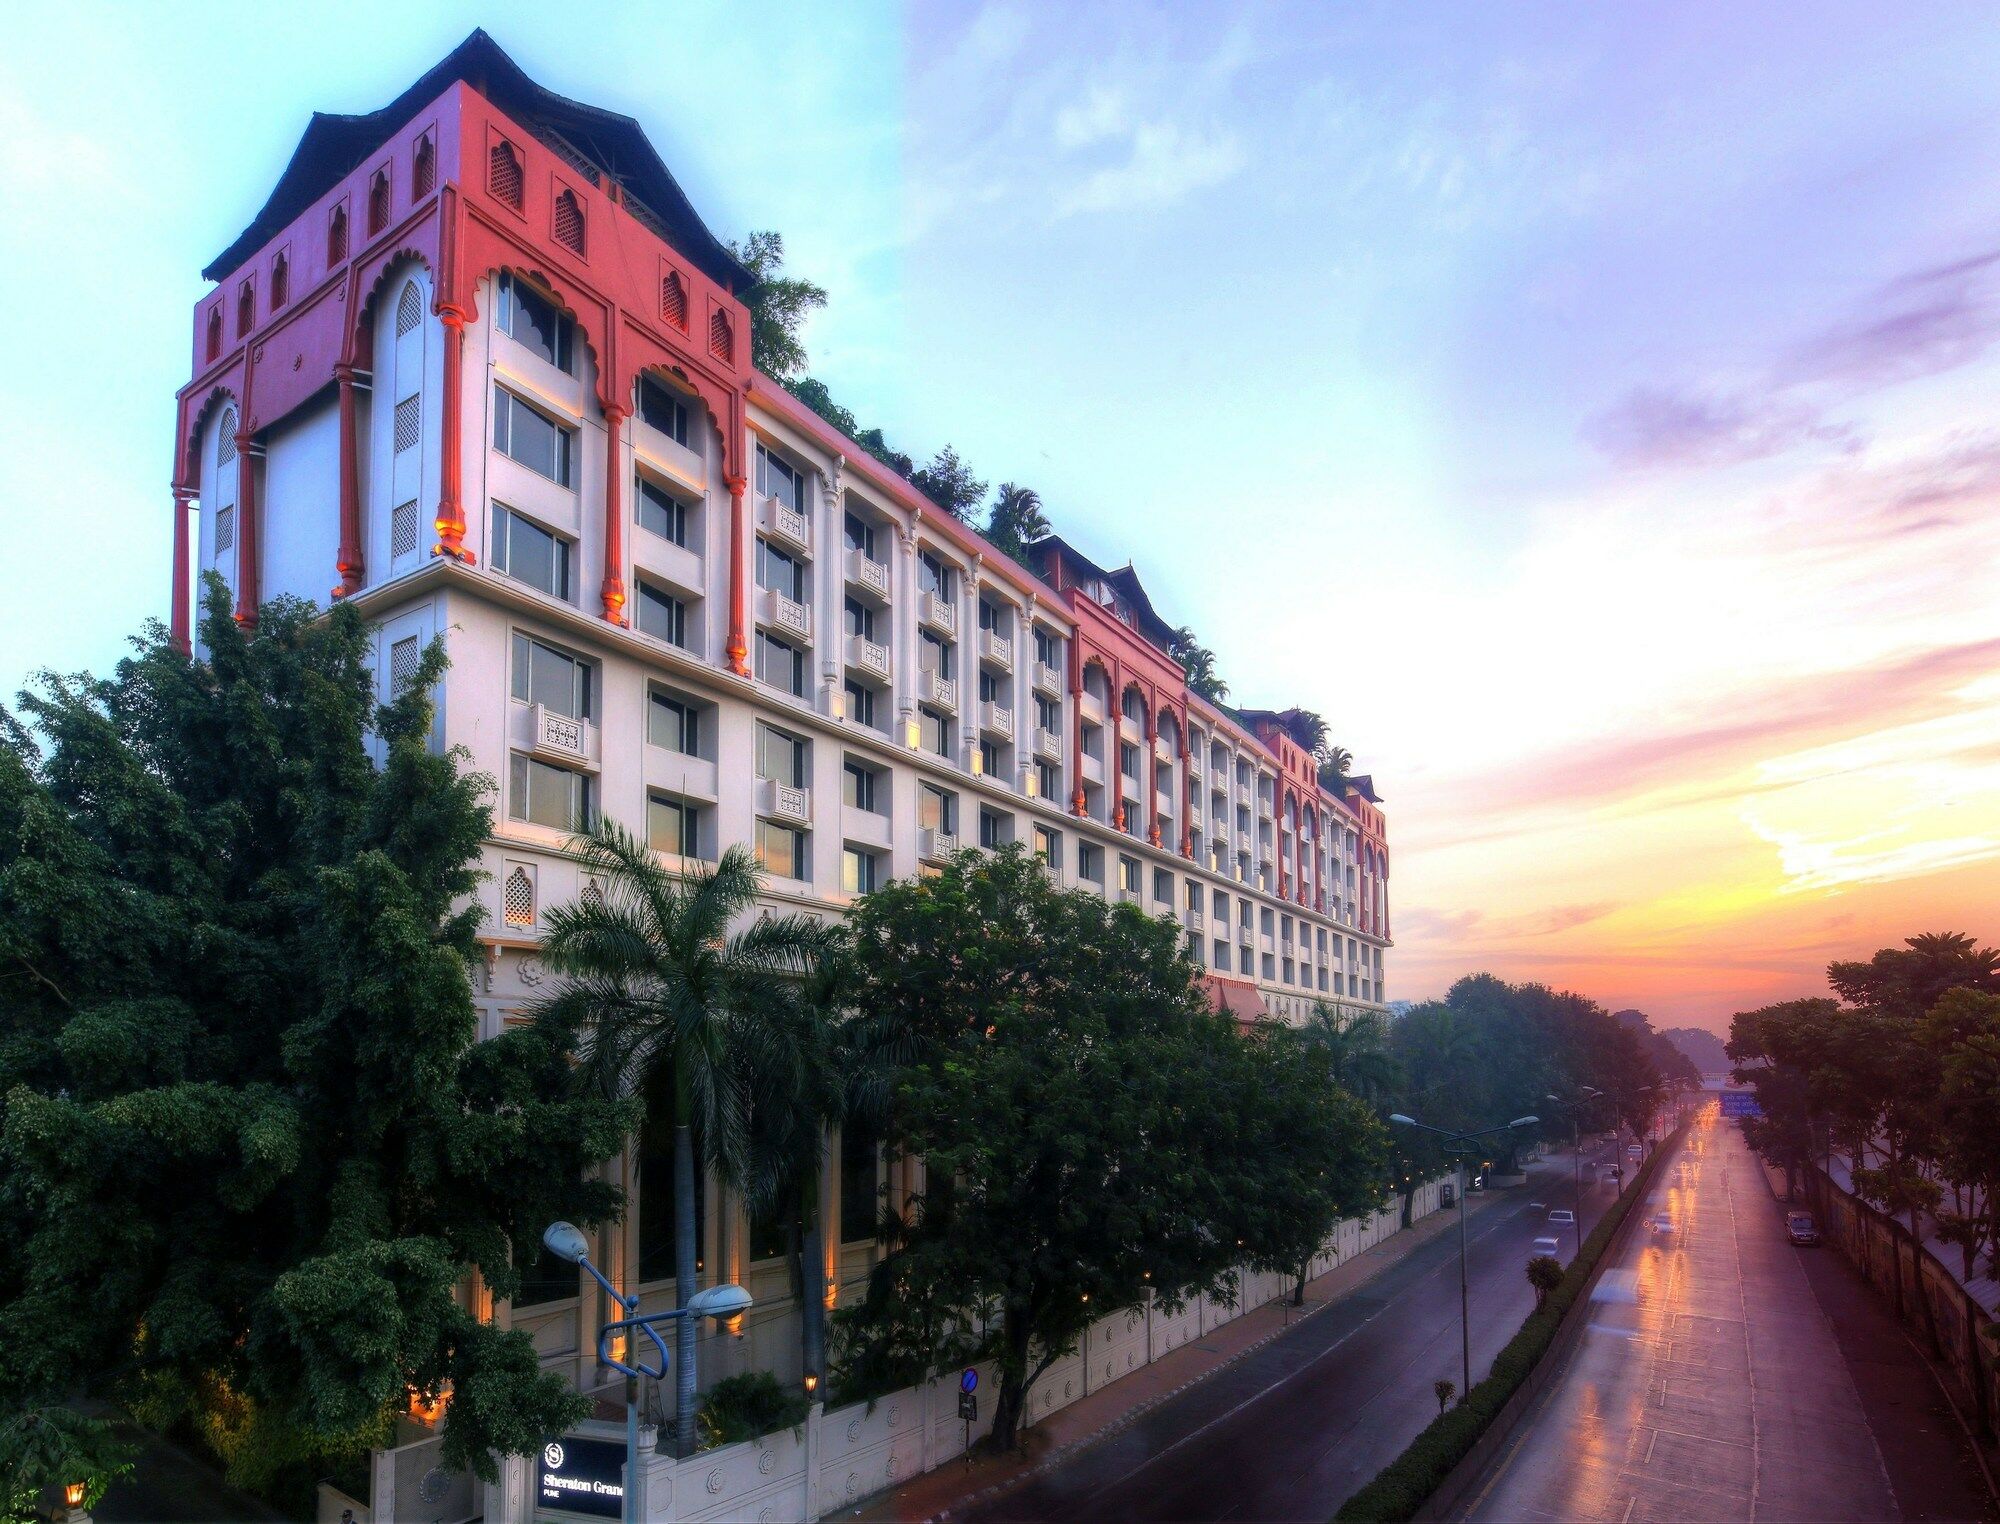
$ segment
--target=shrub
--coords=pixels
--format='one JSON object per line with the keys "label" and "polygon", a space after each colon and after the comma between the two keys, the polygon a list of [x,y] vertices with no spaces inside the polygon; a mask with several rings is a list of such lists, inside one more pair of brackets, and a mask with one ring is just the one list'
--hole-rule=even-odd
{"label": "shrub", "polygon": [[702,1401],[699,1418],[704,1448],[757,1439],[777,1429],[803,1425],[810,1407],[804,1393],[788,1391],[768,1370],[735,1375],[718,1382]]}

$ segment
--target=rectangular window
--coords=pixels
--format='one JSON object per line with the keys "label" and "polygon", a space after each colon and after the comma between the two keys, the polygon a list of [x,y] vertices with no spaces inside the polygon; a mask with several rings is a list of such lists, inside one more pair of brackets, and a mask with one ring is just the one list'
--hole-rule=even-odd
{"label": "rectangular window", "polygon": [[1038,825],[1034,829],[1036,854],[1052,874],[1060,873],[1061,851],[1061,838],[1058,832],[1050,828]]}
{"label": "rectangular window", "polygon": [[844,606],[844,622],[846,633],[871,642],[876,642],[876,610],[852,597],[847,597]]}
{"label": "rectangular window", "polygon": [[1212,941],[1212,961],[1215,968],[1220,971],[1227,971],[1231,968],[1230,946],[1226,939],[1217,938]]}
{"label": "rectangular window", "polygon": [[1124,891],[1135,895],[1139,892],[1141,883],[1141,865],[1137,859],[1127,856],[1121,856],[1119,860],[1120,886]]}
{"label": "rectangular window", "polygon": [[1037,626],[1034,631],[1036,659],[1045,665],[1060,669],[1060,640],[1045,629]]}
{"label": "rectangular window", "polygon": [[637,518],[640,528],[685,548],[687,544],[688,522],[688,507],[664,486],[641,474],[637,479]]}
{"label": "rectangular window", "polygon": [[1037,723],[1040,728],[1052,734],[1061,735],[1061,708],[1059,702],[1037,695],[1035,699]]}
{"label": "rectangular window", "polygon": [[774,497],[791,509],[802,512],[804,507],[804,478],[802,473],[760,443],[757,448],[755,466],[756,475],[755,488],[759,496]]}
{"label": "rectangular window", "polygon": [[1052,764],[1045,762],[1038,762],[1035,766],[1035,771],[1038,795],[1044,799],[1057,800],[1061,789],[1061,783],[1057,768]]}
{"label": "rectangular window", "polygon": [[981,599],[979,603],[979,626],[981,630],[1004,634],[1006,630],[1005,614],[999,607],[987,600]]}
{"label": "rectangular window", "polygon": [[878,806],[880,776],[876,770],[862,763],[849,759],[843,765],[843,801],[847,806],[872,813],[887,813]]}
{"label": "rectangular window", "polygon": [[985,702],[996,702],[1003,699],[1003,681],[992,673],[982,670],[979,675],[978,687],[980,701]]}
{"label": "rectangular window", "polygon": [[1172,877],[1170,871],[1163,869],[1155,869],[1153,876],[1153,900],[1163,904],[1171,904]]}
{"label": "rectangular window", "polygon": [[500,278],[496,322],[500,330],[564,373],[573,373],[573,324],[549,299],[506,272]]}
{"label": "rectangular window", "polygon": [[758,744],[757,761],[758,776],[793,788],[802,788],[807,785],[808,762],[807,741],[771,726],[760,724],[758,728]]}
{"label": "rectangular window", "polygon": [[642,376],[639,380],[637,393],[638,411],[642,421],[684,447],[688,445],[688,405],[682,396],[652,377]]}
{"label": "rectangular window", "polygon": [[567,429],[503,388],[495,386],[494,445],[501,453],[566,488],[572,485],[573,434]]}
{"label": "rectangular window", "polygon": [[1103,881],[1103,848],[1079,839],[1077,846],[1077,868],[1079,879],[1101,885]]}
{"label": "rectangular window", "polygon": [[850,510],[844,516],[844,541],[847,549],[860,552],[865,558],[873,561],[878,559],[876,554],[877,534],[876,526]]}
{"label": "rectangular window", "polygon": [[757,863],[773,876],[795,880],[807,878],[805,833],[773,821],[759,819],[756,824],[754,847]]}
{"label": "rectangular window", "polygon": [[580,832],[589,829],[592,818],[592,782],[590,775],[562,768],[516,753],[511,758],[511,782],[509,812],[512,819],[564,831]]}
{"label": "rectangular window", "polygon": [[932,592],[946,603],[954,600],[956,582],[954,568],[929,551],[919,553],[918,574],[920,591]]}
{"label": "rectangular window", "polygon": [[500,504],[494,503],[492,542],[489,552],[495,569],[529,586],[567,602],[571,599],[572,546],[569,542]]}
{"label": "rectangular window", "polygon": [[955,834],[956,808],[956,795],[929,783],[922,783],[919,788],[918,800],[920,828]]}
{"label": "rectangular window", "polygon": [[980,847],[988,851],[996,850],[1012,840],[1012,818],[991,809],[982,808],[979,812],[978,830]]}
{"label": "rectangular window", "polygon": [[951,757],[950,732],[950,723],[945,716],[934,710],[920,707],[919,712],[920,737],[922,749],[937,756],[947,758]]}
{"label": "rectangular window", "polygon": [[978,746],[982,774],[990,778],[1003,781],[1004,760],[999,744],[982,738]]}
{"label": "rectangular window", "polygon": [[699,857],[699,814],[697,805],[676,796],[654,793],[648,797],[648,843],[654,851],[683,857]]}
{"label": "rectangular window", "polygon": [[648,711],[648,743],[689,756],[700,756],[700,709],[694,702],[672,694],[655,691],[650,696]]}
{"label": "rectangular window", "polygon": [[874,892],[880,884],[880,858],[878,854],[849,847],[843,850],[842,885],[844,892],[851,894],[866,894]]}
{"label": "rectangular window", "polygon": [[1121,742],[1119,750],[1120,762],[1120,770],[1124,777],[1136,782],[1139,775],[1138,767],[1139,749],[1135,744]]}
{"label": "rectangular window", "polygon": [[807,602],[808,574],[804,563],[760,538],[757,542],[756,581],[760,588],[778,593],[796,603]]}
{"label": "rectangular window", "polygon": [[801,698],[806,694],[806,659],[803,651],[760,631],[757,636],[756,659],[756,675],[759,680]]}
{"label": "rectangular window", "polygon": [[512,697],[523,702],[542,705],[571,719],[588,720],[593,716],[593,664],[516,630],[512,639]]}
{"label": "rectangular window", "polygon": [[843,1243],[874,1240],[881,1216],[878,1183],[877,1142],[873,1135],[856,1125],[842,1129],[840,1156],[840,1236]]}
{"label": "rectangular window", "polygon": [[955,674],[955,646],[928,631],[919,631],[919,670],[934,672],[940,679],[951,680]]}
{"label": "rectangular window", "polygon": [[874,691],[853,680],[844,681],[845,715],[856,723],[874,729],[881,729],[877,717],[877,699]]}
{"label": "rectangular window", "polygon": [[637,624],[641,631],[679,647],[687,645],[687,609],[684,602],[641,580],[637,585]]}

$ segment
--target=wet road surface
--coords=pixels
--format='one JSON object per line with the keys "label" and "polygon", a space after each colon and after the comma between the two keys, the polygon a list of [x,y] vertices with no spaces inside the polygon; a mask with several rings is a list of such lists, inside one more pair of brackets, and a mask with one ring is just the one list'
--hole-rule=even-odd
{"label": "wet road surface", "polygon": [[[1983,1501],[1954,1480],[1950,1424],[1912,1435],[1905,1420],[1928,1422],[1920,1412],[1895,1415],[1895,1445],[1927,1441],[1932,1454],[1908,1492],[1948,1490],[1918,1507],[1898,1493],[1856,1380],[1851,1336],[1828,1318],[1803,1256],[1833,1256],[1832,1249],[1795,1249],[1788,1243],[1766,1177],[1736,1129],[1709,1114],[1692,1128],[1683,1155],[1656,1175],[1642,1212],[1671,1214],[1671,1230],[1632,1232],[1597,1286],[1589,1324],[1565,1368],[1467,1503],[1468,1517],[1486,1520],[1879,1520],[1906,1517],[1984,1517]],[[1889,1325],[1890,1349],[1922,1384],[1926,1372]],[[1812,1260],[1812,1276],[1837,1276],[1840,1265]],[[1872,1309],[1848,1309],[1850,1325]]]}
{"label": "wet road surface", "polygon": [[[1431,1384],[1440,1377],[1460,1380],[1458,1237],[1454,1228],[1294,1330],[997,1500],[954,1516],[988,1520],[1325,1520],[1428,1424],[1438,1411]],[[1559,1230],[1565,1261],[1575,1252],[1569,1232],[1547,1227],[1548,1209],[1573,1206],[1571,1157],[1566,1152],[1533,1168],[1528,1185],[1508,1190],[1467,1221],[1473,1369],[1477,1381],[1532,1308],[1534,1295],[1523,1272],[1533,1238]],[[1586,1143],[1582,1208],[1585,1233],[1615,1196],[1614,1186],[1591,1179],[1615,1150]]]}

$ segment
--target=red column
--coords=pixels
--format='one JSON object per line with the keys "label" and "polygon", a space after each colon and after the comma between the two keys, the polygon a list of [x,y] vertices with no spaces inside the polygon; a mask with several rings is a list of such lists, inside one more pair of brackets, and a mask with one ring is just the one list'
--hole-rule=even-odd
{"label": "red column", "polygon": [[604,573],[601,592],[604,620],[623,626],[628,622],[623,610],[628,599],[624,576],[622,484],[624,477],[622,461],[622,425],[630,412],[619,404],[609,404],[603,410],[606,424],[608,457],[605,494]]}
{"label": "red column", "polygon": [[1074,816],[1081,818],[1086,814],[1087,803],[1081,772],[1083,718],[1080,704],[1085,690],[1081,639],[1079,632],[1073,632],[1070,641],[1070,684],[1073,719],[1070,761],[1073,784],[1071,809]]}
{"label": "red column", "polygon": [[1122,729],[1124,684],[1121,667],[1114,661],[1111,667],[1106,720],[1107,743],[1105,750],[1104,766],[1108,788],[1112,790],[1114,805],[1110,822],[1115,829],[1122,831],[1127,827],[1123,799],[1122,749]]}
{"label": "red column", "polygon": [[462,544],[467,527],[461,499],[461,406],[464,336],[467,314],[457,304],[440,302],[436,308],[444,331],[440,481],[440,496],[434,523],[438,538],[434,552],[472,565],[476,557]]}
{"label": "red column", "polygon": [[1149,697],[1145,733],[1147,754],[1146,783],[1148,796],[1143,815],[1150,821],[1148,839],[1150,844],[1158,848],[1162,841],[1158,809],[1158,791],[1157,722],[1151,699]]}
{"label": "red column", "polygon": [[191,655],[190,560],[190,502],[194,494],[189,488],[175,487],[173,491],[174,514],[173,581],[170,604],[170,635],[172,647],[183,656]]}
{"label": "red column", "polygon": [[238,455],[237,538],[237,595],[234,618],[245,629],[254,630],[258,620],[259,592],[259,510],[255,499],[254,436],[245,428],[240,427],[235,439]]}
{"label": "red column", "polygon": [[361,542],[355,388],[355,371],[351,365],[338,364],[334,371],[338,389],[339,429],[339,541],[336,565],[340,580],[331,596],[340,599],[361,590],[364,566]]}
{"label": "red column", "polygon": [[729,568],[730,623],[726,650],[730,671],[741,677],[749,677],[747,634],[747,608],[745,512],[744,503],[747,481],[740,474],[725,478],[731,499]]}
{"label": "red column", "polygon": [[1192,807],[1194,795],[1194,761],[1186,713],[1183,709],[1179,717],[1180,752],[1183,769],[1183,802],[1182,825],[1179,850],[1183,857],[1192,859]]}

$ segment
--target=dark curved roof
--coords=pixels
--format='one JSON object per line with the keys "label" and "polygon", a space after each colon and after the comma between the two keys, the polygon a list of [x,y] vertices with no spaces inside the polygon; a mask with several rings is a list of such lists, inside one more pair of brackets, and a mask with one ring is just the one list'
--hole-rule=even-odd
{"label": "dark curved roof", "polygon": [[642,219],[656,223],[673,246],[711,278],[741,296],[755,284],[755,278],[709,230],[634,118],[567,99],[535,83],[482,29],[476,31],[386,107],[368,114],[351,115],[316,112],[265,205],[245,230],[202,271],[213,282],[232,272],[455,81],[467,83],[545,142],[551,133],[561,140],[548,145],[566,158],[582,151],[618,182]]}

